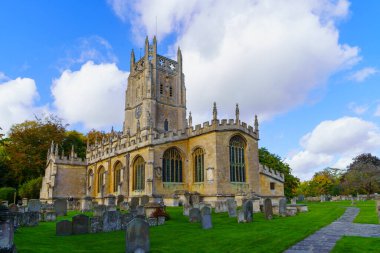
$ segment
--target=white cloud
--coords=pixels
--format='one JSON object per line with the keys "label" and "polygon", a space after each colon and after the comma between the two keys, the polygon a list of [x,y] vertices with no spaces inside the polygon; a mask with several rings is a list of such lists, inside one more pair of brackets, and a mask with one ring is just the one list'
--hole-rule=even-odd
{"label": "white cloud", "polygon": [[366,121],[356,117],[344,117],[334,120],[324,121],[317,125],[313,130],[302,137],[300,143],[303,150],[287,158],[286,161],[293,169],[296,175],[304,179],[308,179],[317,171],[324,167],[331,166],[343,169],[350,163],[352,158],[359,154],[366,152],[377,152],[380,148],[380,130],[378,126],[372,122]]}
{"label": "white cloud", "polygon": [[8,78],[3,72],[0,72],[0,82],[3,81],[8,81],[9,80],[9,76]]}
{"label": "white cloud", "polygon": [[353,102],[348,105],[348,108],[356,114],[361,115],[365,113],[369,108],[369,106],[365,104],[363,105],[359,105],[355,103],[354,104]]}
{"label": "white cloud", "polygon": [[35,103],[39,96],[37,90],[36,86],[35,81],[29,78],[20,78],[20,77],[13,80],[8,80],[0,84],[0,126],[4,132],[7,132],[13,124],[20,123],[27,119],[32,119],[35,114],[40,114],[45,108],[35,106]]}
{"label": "white cloud", "polygon": [[358,82],[362,82],[372,75],[378,73],[378,70],[372,67],[367,67],[357,71],[351,75],[350,74],[349,79]]}
{"label": "white cloud", "polygon": [[51,90],[54,97],[54,104],[57,110],[57,114],[72,124],[82,123],[86,129],[97,128],[109,127],[112,125],[120,125],[123,121],[123,117],[124,99],[128,73],[122,71],[114,64],[95,64],[91,61],[86,63],[77,71],[73,72],[69,70],[64,71],[60,77],[54,80]]}
{"label": "white cloud", "polygon": [[[186,77],[188,107],[193,113],[194,122],[209,120],[213,100],[218,103],[220,114],[227,114],[234,111],[234,103],[239,102],[241,109],[241,118],[252,122],[255,112],[265,118],[287,111],[305,102],[313,90],[322,88],[329,77],[341,69],[350,67],[359,60],[358,48],[339,43],[339,32],[335,24],[337,20],[347,17],[349,2],[344,0],[338,1],[319,0],[301,1],[297,0],[283,1],[268,0],[244,1],[175,1],[169,0],[133,2],[129,5],[120,0],[108,1],[117,15],[131,22],[137,38],[142,38],[147,34],[151,36],[156,33],[155,17],[158,21],[157,32],[159,41],[170,35],[176,35],[177,41],[170,48],[171,55],[175,55],[174,50],[179,44],[182,48],[184,69]],[[209,107],[208,114],[203,113]]]}
{"label": "white cloud", "polygon": [[375,116],[380,117],[380,104],[378,105],[377,105],[374,115]]}

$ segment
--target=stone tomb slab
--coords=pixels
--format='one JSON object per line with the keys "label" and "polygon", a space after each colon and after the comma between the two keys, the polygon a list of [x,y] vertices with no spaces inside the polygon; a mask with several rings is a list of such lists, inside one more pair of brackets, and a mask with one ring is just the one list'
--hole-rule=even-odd
{"label": "stone tomb slab", "polygon": [[89,224],[89,217],[85,215],[81,214],[77,215],[75,215],[72,219],[72,230],[73,234],[85,234],[89,233],[90,229]]}
{"label": "stone tomb slab", "polygon": [[128,225],[126,231],[126,253],[145,252],[149,252],[150,250],[149,224],[144,219],[138,218],[134,218]]}
{"label": "stone tomb slab", "polygon": [[62,220],[56,223],[56,235],[59,236],[64,236],[71,235],[72,233],[72,222],[67,220]]}
{"label": "stone tomb slab", "polygon": [[28,211],[31,212],[40,212],[41,210],[41,202],[37,199],[30,199],[28,202]]}

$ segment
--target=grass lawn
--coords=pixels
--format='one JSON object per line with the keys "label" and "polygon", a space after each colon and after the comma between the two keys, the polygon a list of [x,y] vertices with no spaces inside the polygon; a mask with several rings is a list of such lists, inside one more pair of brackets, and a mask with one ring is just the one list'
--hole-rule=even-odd
{"label": "grass lawn", "polygon": [[360,211],[358,215],[353,222],[358,223],[378,224],[379,224],[379,220],[376,211],[375,202],[374,200],[371,200],[367,201],[358,201],[355,206],[360,208]]}
{"label": "grass lawn", "polygon": [[335,253],[343,252],[345,253],[370,252],[380,252],[380,238],[366,238],[362,237],[344,236],[343,238],[338,241],[332,252]]}

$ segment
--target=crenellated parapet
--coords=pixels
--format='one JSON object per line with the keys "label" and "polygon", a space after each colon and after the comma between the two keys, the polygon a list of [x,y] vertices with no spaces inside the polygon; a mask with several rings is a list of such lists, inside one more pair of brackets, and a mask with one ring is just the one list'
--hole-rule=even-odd
{"label": "crenellated parapet", "polygon": [[259,173],[263,174],[277,180],[281,182],[284,182],[284,174],[279,172],[264,165],[260,164],[259,165]]}

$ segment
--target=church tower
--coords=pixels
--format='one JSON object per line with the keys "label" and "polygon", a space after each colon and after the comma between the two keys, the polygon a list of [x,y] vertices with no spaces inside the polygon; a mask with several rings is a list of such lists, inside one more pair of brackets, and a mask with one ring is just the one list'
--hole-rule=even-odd
{"label": "church tower", "polygon": [[157,42],[155,36],[152,44],[149,44],[148,36],[145,41],[145,45],[144,56],[136,62],[134,51],[131,52],[130,67],[130,74],[128,78],[128,84],[126,92],[125,110],[124,133],[128,134],[132,136],[139,132],[154,131],[160,133],[168,131],[178,130],[186,128],[186,91],[184,81],[184,75],[182,72],[182,55],[179,47],[177,53],[177,61],[165,57],[157,54]]}

